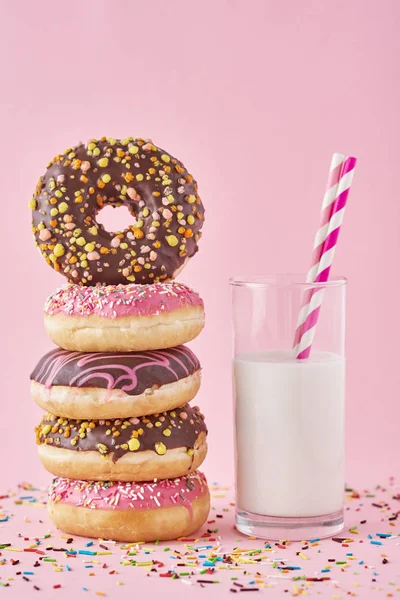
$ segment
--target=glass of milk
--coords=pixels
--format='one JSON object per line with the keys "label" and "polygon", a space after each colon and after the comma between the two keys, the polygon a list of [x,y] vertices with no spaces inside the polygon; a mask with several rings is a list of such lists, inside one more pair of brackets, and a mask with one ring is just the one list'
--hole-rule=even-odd
{"label": "glass of milk", "polygon": [[[236,526],[242,533],[268,539],[285,540],[303,540],[332,536],[343,529],[345,380],[345,309],[346,279],[334,278],[324,284],[307,284],[300,275],[268,275],[256,277],[235,277],[231,280],[234,344],[233,372],[234,378],[236,480]],[[298,317],[305,295],[311,291],[321,293],[322,303],[309,358],[301,360],[296,359],[293,343]]]}

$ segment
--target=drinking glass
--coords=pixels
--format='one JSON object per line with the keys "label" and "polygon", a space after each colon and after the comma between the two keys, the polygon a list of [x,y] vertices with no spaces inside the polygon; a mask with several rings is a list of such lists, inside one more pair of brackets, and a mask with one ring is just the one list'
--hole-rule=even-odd
{"label": "drinking glass", "polygon": [[[327,283],[307,284],[302,276],[281,274],[255,277],[235,277],[231,279],[234,350],[233,364],[234,384],[236,481],[236,525],[238,530],[246,534],[268,539],[300,540],[333,536],[343,529],[345,413],[345,321],[346,281],[344,277],[333,278]],[[321,310],[315,312],[316,322],[307,335],[312,344],[309,358],[297,359],[293,346],[300,310],[311,297]]]}

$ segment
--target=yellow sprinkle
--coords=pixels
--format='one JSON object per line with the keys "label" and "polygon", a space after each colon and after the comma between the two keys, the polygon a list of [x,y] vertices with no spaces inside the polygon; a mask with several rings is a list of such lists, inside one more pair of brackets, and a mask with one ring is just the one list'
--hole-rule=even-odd
{"label": "yellow sprinkle", "polygon": [[37,201],[35,199],[31,199],[29,202],[28,206],[31,210],[35,210],[37,207]]}
{"label": "yellow sprinkle", "polygon": [[131,438],[128,442],[129,449],[132,451],[136,451],[140,447],[140,443],[138,439],[136,438]]}
{"label": "yellow sprinkle", "polygon": [[98,233],[97,227],[93,226],[88,229],[88,230],[92,235],[96,236]]}
{"label": "yellow sprinkle", "polygon": [[132,144],[129,148],[129,152],[132,154],[138,154],[136,153],[140,150],[139,149],[137,146],[133,145]]}
{"label": "yellow sprinkle", "polygon": [[161,158],[164,162],[169,163],[170,161],[170,156],[166,154],[162,154],[161,157]]}
{"label": "yellow sprinkle", "polygon": [[41,430],[41,435],[47,435],[51,430],[51,425],[47,424],[48,425],[43,426]]}
{"label": "yellow sprinkle", "polygon": [[50,210],[50,215],[52,216],[56,216],[58,213],[59,212],[57,208],[56,209],[55,207]]}
{"label": "yellow sprinkle", "polygon": [[76,241],[76,243],[80,246],[84,246],[86,243],[86,241],[84,237],[79,237]]}
{"label": "yellow sprinkle", "polygon": [[140,174],[140,173],[136,175],[136,181],[142,181],[144,178],[143,174]]}
{"label": "yellow sprinkle", "polygon": [[61,213],[65,213],[68,209],[68,204],[65,202],[61,202],[58,207],[59,212]]}
{"label": "yellow sprinkle", "polygon": [[164,436],[169,437],[171,436],[171,430],[167,428],[167,429],[164,430],[163,433]]}
{"label": "yellow sprinkle", "polygon": [[165,445],[161,442],[155,444],[155,449],[158,455],[164,455],[165,454],[167,450]]}
{"label": "yellow sprinkle", "polygon": [[98,156],[100,153],[100,149],[96,147],[97,148],[94,148],[93,152],[93,156]]}
{"label": "yellow sprinkle", "polygon": [[65,251],[65,250],[62,244],[58,243],[54,248],[53,252],[56,257],[60,257],[64,255]]}
{"label": "yellow sprinkle", "polygon": [[166,236],[167,243],[172,247],[174,247],[178,245],[179,241],[175,235],[170,235]]}
{"label": "yellow sprinkle", "polygon": [[122,249],[126,249],[128,248],[128,244],[126,242],[122,242],[121,244],[120,242],[120,248]]}
{"label": "yellow sprinkle", "polygon": [[299,555],[302,559],[307,560],[308,560],[308,556],[304,555],[306,554],[300,553],[299,554]]}
{"label": "yellow sprinkle", "polygon": [[107,167],[109,161],[107,157],[103,157],[97,161],[97,164],[101,167]]}
{"label": "yellow sprinkle", "polygon": [[136,566],[153,566],[153,562],[151,561],[148,561],[144,562],[136,562]]}
{"label": "yellow sprinkle", "polygon": [[187,218],[187,223],[191,225],[194,224],[195,220],[193,216],[194,215],[189,215]]}
{"label": "yellow sprinkle", "polygon": [[84,248],[86,252],[92,252],[95,248],[95,244],[92,242],[85,244]]}

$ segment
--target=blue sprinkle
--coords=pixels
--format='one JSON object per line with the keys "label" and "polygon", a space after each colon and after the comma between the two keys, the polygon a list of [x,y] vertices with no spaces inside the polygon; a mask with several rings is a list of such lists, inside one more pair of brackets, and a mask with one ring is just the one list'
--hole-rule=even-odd
{"label": "blue sprinkle", "polygon": [[0,522],[7,522],[9,518],[7,515],[4,519],[0,519]]}
{"label": "blue sprinkle", "polygon": [[83,555],[87,555],[94,556],[98,553],[94,551],[83,550],[79,550],[78,553],[78,554]]}
{"label": "blue sprinkle", "polygon": [[150,554],[150,551],[146,551],[143,553],[147,554]]}
{"label": "blue sprinkle", "polygon": [[86,587],[82,587],[83,592],[84,591],[88,591],[88,589]]}
{"label": "blue sprinkle", "polygon": [[363,565],[364,563],[364,561],[362,560],[361,561],[360,560],[358,564],[360,565]]}
{"label": "blue sprinkle", "polygon": [[382,542],[373,540],[369,542],[371,543],[370,544],[382,546]]}
{"label": "blue sprinkle", "polygon": [[373,539],[373,536],[370,534],[368,534],[368,538],[371,539]]}
{"label": "blue sprinkle", "polygon": [[353,553],[346,553],[346,556],[353,556]]}
{"label": "blue sprinkle", "polygon": [[215,563],[211,561],[206,560],[205,562],[204,560],[203,566],[206,566],[215,567]]}
{"label": "blue sprinkle", "polygon": [[197,551],[209,549],[210,549],[214,547],[211,545],[205,545],[201,546],[198,546],[196,549]]}
{"label": "blue sprinkle", "polygon": [[202,555],[204,554],[200,555],[199,554],[199,558],[206,558],[206,555]]}
{"label": "blue sprinkle", "polygon": [[87,543],[86,542],[85,547],[89,547],[93,545],[93,543],[95,542],[91,541]]}
{"label": "blue sprinkle", "polygon": [[330,569],[323,569],[322,568],[321,573],[325,573],[330,572]]}
{"label": "blue sprinkle", "polygon": [[85,568],[93,568],[93,565],[85,565]]}
{"label": "blue sprinkle", "polygon": [[315,538],[311,540],[310,539],[310,544],[316,542],[320,541],[320,538]]}
{"label": "blue sprinkle", "polygon": [[34,572],[26,571],[22,573],[24,574],[22,575],[34,575]]}
{"label": "blue sprinkle", "polygon": [[[287,568],[289,568],[291,570],[301,570],[301,567],[299,566],[292,566],[288,565]],[[287,567],[282,567],[282,569],[284,569]]]}
{"label": "blue sprinkle", "polygon": [[250,581],[249,584],[250,585],[256,584],[255,583],[254,579],[253,581]]}
{"label": "blue sprinkle", "polygon": [[265,547],[266,548],[271,548],[271,545],[270,544],[266,544]]}
{"label": "blue sprinkle", "polygon": [[383,538],[386,538],[391,537],[392,534],[382,533],[376,533],[376,536]]}
{"label": "blue sprinkle", "polygon": [[67,571],[71,571],[71,567],[68,565],[66,565],[66,567]]}
{"label": "blue sprinkle", "polygon": [[34,499],[34,497],[30,495],[31,496],[22,496],[18,499],[23,500],[30,500]]}

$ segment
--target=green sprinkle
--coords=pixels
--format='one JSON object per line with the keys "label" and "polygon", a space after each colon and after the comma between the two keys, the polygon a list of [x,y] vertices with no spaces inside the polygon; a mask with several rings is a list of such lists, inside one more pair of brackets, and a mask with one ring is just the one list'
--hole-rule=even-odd
{"label": "green sprinkle", "polygon": [[166,551],[170,551],[170,547],[165,547],[167,548],[164,548],[165,553]]}
{"label": "green sprinkle", "polygon": [[190,576],[190,572],[182,572],[178,574],[180,575],[178,576]]}
{"label": "green sprinkle", "polygon": [[48,557],[44,557],[43,560],[45,562],[57,562],[56,559]]}
{"label": "green sprinkle", "polygon": [[198,573],[201,575],[206,573],[208,569],[203,569]]}

